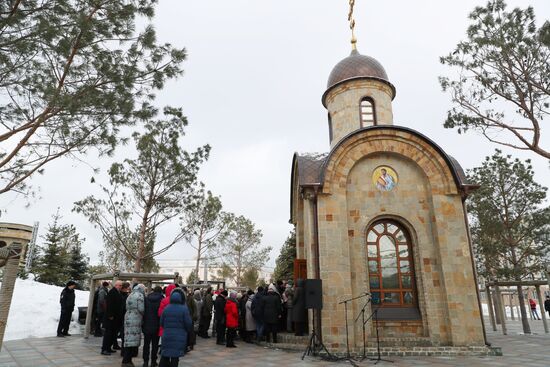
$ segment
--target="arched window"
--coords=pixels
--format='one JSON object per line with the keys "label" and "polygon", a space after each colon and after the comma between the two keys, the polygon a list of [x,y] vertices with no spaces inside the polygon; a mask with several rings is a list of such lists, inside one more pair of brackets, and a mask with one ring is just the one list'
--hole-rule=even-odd
{"label": "arched window", "polygon": [[417,301],[412,252],[412,248],[409,235],[401,225],[393,221],[383,220],[374,223],[367,232],[367,247],[369,280],[372,303],[388,307],[417,307]]}
{"label": "arched window", "polygon": [[376,125],[375,111],[374,102],[370,97],[366,97],[361,100],[360,107],[361,127]]}

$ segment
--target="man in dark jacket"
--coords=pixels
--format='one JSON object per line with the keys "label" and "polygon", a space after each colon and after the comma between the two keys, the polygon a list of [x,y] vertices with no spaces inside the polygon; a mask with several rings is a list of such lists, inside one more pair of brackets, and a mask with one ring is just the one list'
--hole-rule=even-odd
{"label": "man in dark jacket", "polygon": [[550,316],[550,296],[546,296],[546,298],[544,302],[544,306],[546,312],[547,311],[549,314]]}
{"label": "man in dark jacket", "polygon": [[68,332],[70,324],[72,312],[73,312],[75,304],[75,294],[74,289],[76,286],[76,282],[72,281],[68,281],[65,287],[62,291],[60,297],[61,312],[57,330],[57,337],[71,336]]}
{"label": "man in dark jacket", "polygon": [[225,328],[225,308],[226,298],[228,294],[227,290],[223,290],[216,298],[214,303],[216,326],[216,336],[218,345],[224,345]]}
{"label": "man in dark jacket", "polygon": [[162,287],[156,286],[153,291],[145,299],[145,310],[143,318],[143,326],[144,342],[143,353],[144,367],[149,367],[149,357],[151,361],[150,366],[152,367],[156,367],[157,363],[156,359],[158,354],[159,342],[160,337],[158,333],[160,324],[159,323],[158,309],[163,298],[162,291]]}
{"label": "man in dark jacket", "polygon": [[274,284],[269,284],[268,291],[267,295],[262,298],[261,302],[263,313],[263,317],[266,339],[267,342],[270,342],[270,332],[273,336],[273,343],[277,343],[277,334],[278,324],[281,316],[282,308],[282,304],[281,299]]}
{"label": "man in dark jacket", "polygon": [[108,292],[106,300],[105,323],[105,331],[103,339],[101,354],[105,355],[109,355],[115,351],[112,349],[120,349],[117,340],[117,336],[123,321],[123,299],[120,290],[122,285],[122,281],[116,281],[112,289]]}
{"label": "man in dark jacket", "polygon": [[100,287],[97,292],[97,296],[94,302],[95,314],[95,325],[94,336],[99,337],[103,336],[102,332],[101,327],[104,321],[105,312],[106,308],[106,300],[109,289],[108,290],[109,283],[105,280]]}
{"label": "man in dark jacket", "polygon": [[295,336],[303,336],[304,332],[305,325],[307,318],[307,311],[305,307],[304,279],[298,279],[296,285],[292,302],[292,319],[295,324]]}
{"label": "man in dark jacket", "polygon": [[264,288],[260,286],[257,288],[257,292],[253,300],[251,305],[251,309],[252,315],[256,324],[256,338],[257,342],[260,342],[264,334],[263,310],[262,307],[262,299],[264,296]]}
{"label": "man in dark jacket", "polygon": [[203,305],[201,309],[201,313],[199,322],[199,326],[198,335],[204,338],[209,338],[208,333],[208,329],[209,329],[212,316],[213,299],[212,298],[212,288],[208,287],[206,291],[206,296],[205,294]]}

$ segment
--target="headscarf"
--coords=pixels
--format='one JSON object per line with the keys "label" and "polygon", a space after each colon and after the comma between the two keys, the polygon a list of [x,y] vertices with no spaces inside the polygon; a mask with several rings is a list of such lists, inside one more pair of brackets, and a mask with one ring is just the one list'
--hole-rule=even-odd
{"label": "headscarf", "polygon": [[193,298],[197,301],[201,301],[201,294],[200,290],[195,290],[194,293]]}

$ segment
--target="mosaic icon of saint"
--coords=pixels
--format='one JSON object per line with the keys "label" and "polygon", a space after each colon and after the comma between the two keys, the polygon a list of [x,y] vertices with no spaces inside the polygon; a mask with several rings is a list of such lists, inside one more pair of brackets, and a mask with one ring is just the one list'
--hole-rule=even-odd
{"label": "mosaic icon of saint", "polygon": [[388,191],[392,190],[395,185],[395,179],[389,174],[385,168],[381,168],[381,174],[378,178],[376,182],[376,186],[379,190],[384,191]]}

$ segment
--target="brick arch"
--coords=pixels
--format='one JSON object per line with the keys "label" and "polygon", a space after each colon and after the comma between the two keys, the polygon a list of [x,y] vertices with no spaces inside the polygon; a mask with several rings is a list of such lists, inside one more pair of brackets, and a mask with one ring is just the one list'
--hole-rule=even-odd
{"label": "brick arch", "polygon": [[398,155],[416,163],[425,174],[430,184],[433,194],[458,194],[458,189],[456,180],[445,157],[431,144],[423,138],[410,132],[381,127],[374,129],[364,129],[352,134],[342,141],[330,154],[324,168],[324,175],[321,181],[323,185],[323,193],[329,194],[339,189],[345,189],[348,175],[357,162],[370,155],[378,153],[389,153]]}

